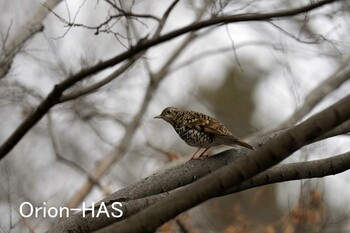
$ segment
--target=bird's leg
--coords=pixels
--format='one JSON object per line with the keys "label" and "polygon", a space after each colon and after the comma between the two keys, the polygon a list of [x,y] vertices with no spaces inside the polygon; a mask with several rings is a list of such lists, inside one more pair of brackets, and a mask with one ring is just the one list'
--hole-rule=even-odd
{"label": "bird's leg", "polygon": [[207,148],[197,157],[199,158],[203,156],[204,156],[205,152],[209,149],[211,148]]}
{"label": "bird's leg", "polygon": [[191,157],[190,160],[193,160],[195,156],[201,148],[199,147]]}

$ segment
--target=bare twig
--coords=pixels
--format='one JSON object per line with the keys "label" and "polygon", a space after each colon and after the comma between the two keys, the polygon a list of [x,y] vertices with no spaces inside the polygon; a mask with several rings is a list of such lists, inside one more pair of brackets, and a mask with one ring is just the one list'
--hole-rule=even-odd
{"label": "bare twig", "polygon": [[9,225],[8,223],[10,230],[13,226],[13,222],[12,215],[13,208],[12,204],[11,193],[12,193],[10,180],[11,174],[10,166],[8,161],[5,161],[5,165],[4,163],[5,168],[6,184],[6,194],[7,202],[9,206],[8,214],[9,216]]}
{"label": "bare twig", "polygon": [[43,99],[43,98],[39,93],[34,90],[27,87],[23,84],[21,83],[16,80],[2,80],[1,83],[1,87],[5,87],[7,91],[10,88],[17,88],[21,90],[22,92],[27,94],[39,101],[42,101]]}
{"label": "bare twig", "polygon": [[230,41],[231,41],[231,45],[234,56],[236,61],[237,61],[238,67],[239,67],[241,72],[244,72],[244,70],[239,60],[236,49],[235,43],[229,31],[229,28],[227,24],[225,28]]}
{"label": "bare twig", "polygon": [[128,12],[124,10],[116,4],[111,1],[108,0],[104,0],[108,3],[113,7],[119,11],[123,16],[127,17],[144,18],[149,18],[153,19],[157,21],[161,21],[160,20],[159,18],[152,15],[146,14],[140,14],[132,12]]}
{"label": "bare twig", "polygon": [[268,21],[272,26],[276,28],[281,32],[287,36],[293,39],[298,42],[306,44],[320,44],[327,40],[323,37],[314,38],[314,40],[307,41],[300,38],[300,35],[297,36],[292,33],[287,31],[281,27],[274,23],[270,21]]}
{"label": "bare twig", "polygon": [[307,114],[321,101],[332,92],[345,82],[350,80],[350,68],[349,64],[350,60],[350,57],[347,57],[342,63],[334,73],[328,78],[319,85],[306,96],[303,105],[298,110],[294,112],[292,116],[279,126],[280,129],[286,128],[291,126],[300,120]]}
{"label": "bare twig", "polygon": [[126,71],[140,58],[142,54],[140,54],[133,57],[131,58],[120,67],[112,73],[100,81],[93,84],[89,86],[83,88],[79,90],[76,90],[73,92],[62,95],[60,99],[60,102],[64,102],[69,101],[88,94],[92,93],[96,91],[103,86],[119,77],[122,74]]}
{"label": "bare twig", "polygon": [[10,24],[7,29],[5,36],[1,33],[1,41],[2,43],[0,56],[1,60],[6,57],[6,44],[8,41],[10,33],[12,26],[12,21],[11,19]]}
{"label": "bare twig", "polygon": [[[35,34],[43,30],[42,20],[47,16],[48,12],[45,8],[40,7],[28,21],[26,25],[23,28],[23,30],[21,30],[13,36],[13,40],[8,42],[9,43],[2,52],[4,56],[1,58],[0,65],[0,79],[6,75],[10,69],[14,58],[17,53],[22,47],[26,41],[27,41]],[[48,0],[44,3],[51,8],[54,8],[57,4],[61,2],[61,0]]]}
{"label": "bare twig", "polygon": [[94,180],[86,170],[77,164],[63,157],[54,131],[54,127],[52,117],[50,113],[49,113],[47,118],[48,120],[48,130],[51,140],[53,149],[57,159],[63,163],[75,169],[88,177],[88,178],[92,183],[97,185],[100,189],[103,189],[102,185],[100,184],[98,180]]}
{"label": "bare twig", "polygon": [[159,24],[156,31],[155,32],[153,38],[155,38],[159,37],[160,34],[163,29],[166,22],[170,14],[175,7],[179,1],[180,0],[174,0],[170,6],[168,8],[163,15],[162,19],[159,22]]}
{"label": "bare twig", "polygon": [[[74,109],[75,114],[79,117],[84,124],[88,124],[87,125],[100,140],[102,142],[106,144],[111,147],[114,145],[113,143],[108,141],[102,134],[94,125],[91,121],[92,120],[96,117],[101,117],[106,118],[108,114],[100,114],[98,110],[91,105],[83,102],[81,105],[82,105],[87,109],[89,109],[89,113],[85,114],[82,114],[82,113],[79,109],[75,108]],[[118,118],[109,116],[109,119],[112,119],[117,122],[115,123],[121,124],[119,123],[121,122],[114,120]]]}
{"label": "bare twig", "polygon": [[[75,91],[72,93],[65,94],[60,98],[60,102],[63,102],[72,100],[79,97],[93,92],[110,82],[118,77],[133,65],[144,53],[141,53],[131,58],[114,72],[102,80],[90,86],[84,88],[80,90]],[[171,11],[179,1],[180,0],[175,0],[170,6],[164,14],[164,15],[160,21],[159,19],[159,25],[154,35],[154,38],[158,37],[163,28],[166,21]]]}
{"label": "bare twig", "polygon": [[152,19],[156,21],[160,21],[159,17],[149,14],[142,14],[134,13],[130,11],[123,10],[122,7],[119,7],[111,2],[107,1],[110,4],[115,8],[116,8],[119,13],[117,14],[110,14],[107,19],[98,25],[94,26],[90,26],[82,23],[76,23],[76,18],[81,8],[86,2],[83,2],[76,13],[73,19],[71,19],[70,14],[68,7],[67,6],[68,16],[68,20],[66,20],[50,9],[48,8],[61,22],[65,24],[68,28],[65,33],[58,38],[64,37],[72,27],[81,27],[85,29],[95,30],[95,35],[97,35],[101,32],[109,33],[113,33],[117,38],[119,40],[118,36],[130,40],[130,35],[123,36],[118,32],[114,32],[111,30],[114,25],[119,22],[122,18],[126,18],[127,21],[132,19],[146,26],[140,19]]}
{"label": "bare twig", "polygon": [[[44,3],[43,6],[50,12],[63,22],[65,22],[68,24],[72,21],[71,16],[71,14],[68,5],[67,0],[64,0],[67,11],[68,17],[68,19],[69,17],[68,22],[52,10],[48,5]],[[84,0],[80,5],[78,9],[73,18],[73,21],[74,23],[80,11],[85,4],[86,2],[86,0]],[[70,30],[73,27],[69,25],[68,29],[60,36],[57,38],[55,39],[59,39],[62,38],[66,35],[67,35]]]}

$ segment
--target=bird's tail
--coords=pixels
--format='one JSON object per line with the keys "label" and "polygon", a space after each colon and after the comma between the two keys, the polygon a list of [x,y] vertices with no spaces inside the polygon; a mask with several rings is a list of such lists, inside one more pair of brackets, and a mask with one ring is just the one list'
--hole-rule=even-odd
{"label": "bird's tail", "polygon": [[247,143],[240,139],[236,138],[235,140],[235,144],[236,144],[243,147],[253,150],[255,150],[255,148],[251,145]]}
{"label": "bird's tail", "polygon": [[221,136],[217,136],[219,144],[225,144],[223,145],[233,146],[238,145],[245,148],[252,150],[255,150],[255,148],[251,145],[247,143],[233,135],[219,135]]}

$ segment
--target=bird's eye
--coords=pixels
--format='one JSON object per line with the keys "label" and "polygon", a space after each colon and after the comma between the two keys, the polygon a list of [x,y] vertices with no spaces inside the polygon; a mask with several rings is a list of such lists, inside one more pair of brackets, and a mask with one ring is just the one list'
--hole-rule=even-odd
{"label": "bird's eye", "polygon": [[166,114],[171,114],[171,111],[170,110],[166,110]]}

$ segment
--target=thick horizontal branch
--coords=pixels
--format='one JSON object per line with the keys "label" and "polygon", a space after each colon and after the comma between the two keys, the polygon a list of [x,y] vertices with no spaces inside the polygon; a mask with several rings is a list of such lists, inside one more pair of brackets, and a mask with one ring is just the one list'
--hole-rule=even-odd
{"label": "thick horizontal branch", "polygon": [[[350,152],[346,152],[346,153],[329,158],[305,162],[301,162],[288,164],[278,165],[269,169],[238,185],[224,193],[223,195],[228,195],[260,186],[288,181],[323,177],[341,173],[350,169]],[[171,192],[135,200],[128,202],[124,202],[122,210],[126,213],[122,218],[126,218],[144,209],[145,207],[163,199],[170,195],[177,195],[177,190]],[[114,225],[111,225],[97,232],[101,233],[106,232],[112,232],[111,229],[116,229]],[[108,223],[121,221],[118,219],[104,218],[104,223],[108,224]],[[90,230],[95,230],[99,229],[97,225],[92,224]],[[102,224],[102,219],[97,220]]]}
{"label": "thick horizontal branch", "polygon": [[[341,173],[350,169],[350,152],[348,152],[343,154],[324,159],[305,162],[292,163],[288,164],[278,165],[269,169],[238,185],[224,193],[223,195],[227,195],[249,189],[265,185],[282,182],[305,179],[323,177]],[[166,192],[137,199],[125,200],[122,199],[116,200],[122,203],[123,218],[109,218],[103,215],[98,218],[92,217],[91,213],[87,213],[85,217],[80,213],[73,216],[65,221],[60,223],[49,231],[51,233],[68,231],[77,232],[88,232],[97,230],[128,217],[161,200],[170,195],[177,195],[177,190]],[[226,151],[215,156],[200,160],[195,161],[192,164],[196,169],[202,165],[219,163],[232,157],[232,151]],[[197,174],[197,169],[188,170],[188,174],[184,174],[185,178],[186,176],[195,177]],[[112,225],[107,228],[102,230],[102,232],[107,232],[115,226]],[[110,207],[110,203],[104,203]],[[168,180],[169,184],[174,181]],[[114,211],[109,207],[109,211]],[[238,155],[233,157],[237,159]]]}
{"label": "thick horizontal branch", "polygon": [[140,52],[148,49],[154,46],[180,36],[189,32],[199,30],[206,27],[223,24],[238,22],[266,20],[270,20],[276,18],[287,17],[310,11],[325,5],[337,1],[335,0],[324,0],[309,5],[289,10],[282,10],[271,13],[262,13],[226,16],[222,16],[194,23],[180,29],[176,30],[155,38],[149,39],[145,38],[140,40],[135,46],[124,52],[119,55],[88,68],[84,69],[55,86],[51,92],[31,115],[29,115],[1,146],[0,149],[0,159],[4,158],[7,154],[36,123],[55,105],[58,103],[63,92],[78,82],[107,68],[114,66],[127,59],[131,58]]}

